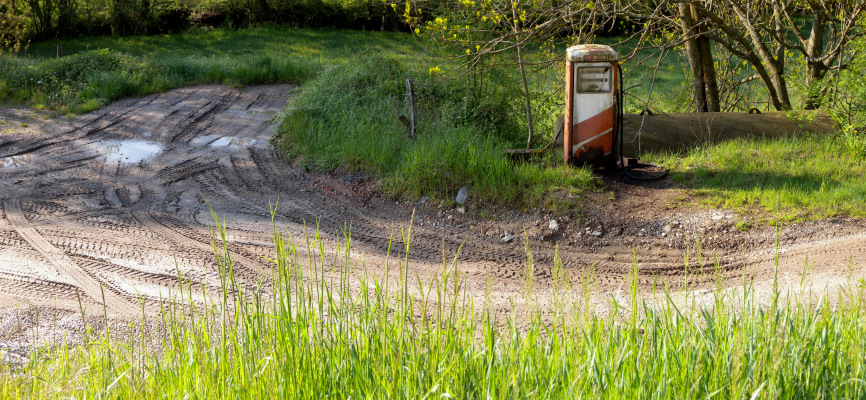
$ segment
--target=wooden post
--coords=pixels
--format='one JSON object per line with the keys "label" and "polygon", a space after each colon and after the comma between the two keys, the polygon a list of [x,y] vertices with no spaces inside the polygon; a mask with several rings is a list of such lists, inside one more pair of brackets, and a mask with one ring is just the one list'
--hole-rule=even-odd
{"label": "wooden post", "polygon": [[406,85],[408,98],[409,112],[409,138],[414,140],[416,136],[416,110],[414,96],[413,83],[410,77],[409,79],[406,80]]}
{"label": "wooden post", "polygon": [[56,56],[57,58],[61,58],[62,56],[62,45],[57,45],[56,52]]}

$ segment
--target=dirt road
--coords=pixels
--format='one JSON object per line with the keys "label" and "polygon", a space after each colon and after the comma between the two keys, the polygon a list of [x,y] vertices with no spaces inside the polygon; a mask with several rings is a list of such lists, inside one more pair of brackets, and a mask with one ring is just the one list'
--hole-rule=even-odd
{"label": "dirt road", "polygon": [[[527,260],[520,233],[527,232],[533,252],[536,294],[544,305],[550,292],[554,251],[557,246],[566,271],[577,277],[588,265],[596,265],[600,292],[616,294],[631,267],[634,253],[639,257],[641,284],[647,288],[657,281],[678,284],[695,273],[695,256],[688,274],[684,266],[684,248],[696,238],[701,238],[707,264],[717,257],[725,278],[736,284],[747,278],[761,284],[772,278],[777,234],[771,227],[743,233],[734,228],[737,215],[688,207],[669,208],[671,202],[689,202],[670,182],[647,187],[611,179],[613,194],[597,193],[581,200],[580,214],[551,215],[535,209],[524,212],[485,209],[485,219],[473,212],[482,207],[471,202],[467,213],[437,204],[403,204],[378,196],[371,182],[347,176],[307,173],[288,164],[268,146],[274,129],[269,121],[286,103],[294,88],[282,85],[235,89],[214,85],[185,88],[135,99],[126,99],[83,116],[18,123],[22,112],[6,110],[5,119],[14,123],[0,138],[0,303],[7,306],[33,305],[78,312],[82,304],[100,310],[104,299],[112,313],[120,315],[141,312],[140,298],[153,305],[177,285],[178,272],[191,279],[216,285],[218,281],[211,241],[212,217],[206,200],[228,227],[230,248],[240,274],[251,278],[268,277],[273,249],[270,205],[278,203],[275,225],[301,239],[306,226],[318,224],[328,244],[335,246],[344,227],[351,226],[353,253],[375,271],[383,268],[389,237],[399,238],[401,224],[406,227],[413,209],[417,210],[411,248],[411,271],[424,276],[442,267],[442,254],[453,255],[464,242],[458,268],[467,274],[468,289],[480,297],[493,277],[493,306],[507,311],[520,295]],[[862,277],[866,260],[866,226],[860,221],[839,220],[794,225],[779,232],[781,275],[793,280],[802,270],[807,255],[815,285],[836,284],[851,273]]]}

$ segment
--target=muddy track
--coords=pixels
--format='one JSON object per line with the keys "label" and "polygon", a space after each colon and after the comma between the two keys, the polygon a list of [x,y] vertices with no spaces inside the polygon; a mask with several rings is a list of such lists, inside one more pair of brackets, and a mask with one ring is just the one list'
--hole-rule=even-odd
{"label": "muddy track", "polygon": [[[351,228],[353,252],[372,269],[383,269],[390,238],[400,249],[400,226],[407,226],[414,206],[374,196],[358,197],[345,179],[305,173],[289,165],[268,146],[275,129],[268,120],[285,105],[294,88],[284,85],[234,89],[214,85],[186,88],[141,98],[122,100],[100,110],[68,120],[61,118],[41,125],[40,131],[0,135],[0,302],[6,305],[23,304],[79,310],[83,303],[102,306],[103,298],[112,312],[122,315],[141,311],[140,301],[154,305],[177,286],[178,274],[197,281],[218,284],[210,235],[214,224],[208,204],[228,226],[228,248],[240,274],[255,281],[270,276],[272,245],[271,206],[277,204],[274,219],[278,228],[298,239],[317,225],[331,248],[336,246],[344,229]],[[426,205],[418,207],[411,243],[411,270],[422,277],[441,268],[443,251],[449,257],[460,249],[459,266],[467,277],[467,287],[480,297],[493,277],[493,306],[507,311],[521,291],[526,268],[526,254],[519,238],[504,244],[499,234],[505,224]],[[585,236],[577,242],[557,233],[544,241],[533,240],[535,286],[543,304],[553,281],[552,267],[556,248],[567,272],[578,277],[587,266],[595,265],[599,287],[612,292],[621,287],[633,264],[633,238],[621,229],[600,238]],[[781,263],[783,271],[798,272],[806,255],[815,263],[812,269],[836,278],[853,269],[861,272],[866,253],[862,227],[824,238],[827,228],[804,241],[787,240]],[[640,285],[650,288],[656,281],[679,285],[692,273],[684,271],[682,245],[664,247],[668,239],[654,238],[654,250],[640,254]],[[724,278],[736,282],[746,277],[760,281],[774,275],[772,246],[756,243],[723,252],[718,257]],[[531,226],[532,215],[511,219],[508,226]],[[666,218],[647,214],[634,223],[650,225]]]}

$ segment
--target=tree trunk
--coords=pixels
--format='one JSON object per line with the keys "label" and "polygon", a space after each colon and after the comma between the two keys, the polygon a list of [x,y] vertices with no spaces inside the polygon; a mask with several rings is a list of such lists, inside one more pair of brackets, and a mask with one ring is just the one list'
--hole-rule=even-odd
{"label": "tree trunk", "polygon": [[822,10],[816,9],[814,14],[813,23],[809,39],[808,39],[806,51],[807,55],[807,72],[806,79],[807,93],[804,99],[804,104],[806,109],[816,109],[820,107],[820,100],[812,94],[810,90],[813,83],[822,79],[826,71],[826,66],[817,61],[823,52],[824,30],[825,32],[825,15]]}
{"label": "tree trunk", "polygon": [[41,39],[51,39],[55,34],[53,22],[53,6],[51,0],[45,0],[40,2],[40,0],[29,0],[30,17],[36,32],[36,36]]}
{"label": "tree trunk", "polygon": [[522,81],[525,100],[527,121],[528,123],[528,128],[527,149],[531,148],[531,146],[534,134],[534,127],[531,109],[531,105],[530,94],[527,81],[522,54],[521,46],[517,45],[517,50],[519,67]]}
{"label": "tree trunk", "polygon": [[272,10],[267,0],[258,0],[258,14],[257,18],[256,18],[258,22],[265,22],[271,20]]}
{"label": "tree trunk", "polygon": [[692,75],[693,87],[693,94],[697,112],[707,112],[707,102],[704,79],[702,59],[694,29],[695,24],[692,15],[690,6],[686,4],[679,4],[680,18],[680,24],[685,40],[686,54]]}
{"label": "tree trunk", "polygon": [[694,96],[697,112],[717,112],[721,110],[719,92],[714,62],[710,40],[706,35],[706,29],[700,21],[704,19],[693,5],[681,4],[679,8],[680,14],[680,23],[685,41],[686,53],[692,74]]}
{"label": "tree trunk", "polygon": [[754,47],[749,53],[749,60],[761,77],[767,87],[770,98],[775,108],[780,111],[792,109],[786,82],[784,76],[784,52],[781,59],[774,57],[770,50],[764,42],[760,34],[750,20],[745,11],[738,4],[732,4],[732,8],[741,24],[748,34]]}
{"label": "tree trunk", "polygon": [[73,0],[58,0],[58,13],[57,32],[59,37],[63,38],[67,38],[71,37],[73,10]]}
{"label": "tree trunk", "polygon": [[698,47],[700,48],[702,69],[703,69],[704,85],[706,95],[707,107],[707,111],[712,112],[721,112],[720,97],[714,61],[710,39],[705,36],[700,36],[697,40]]}
{"label": "tree trunk", "polygon": [[700,53],[702,70],[704,81],[704,88],[706,95],[707,112],[721,112],[720,98],[717,80],[717,77],[710,39],[707,37],[706,18],[700,15],[694,5],[689,6],[697,35],[696,42]]}

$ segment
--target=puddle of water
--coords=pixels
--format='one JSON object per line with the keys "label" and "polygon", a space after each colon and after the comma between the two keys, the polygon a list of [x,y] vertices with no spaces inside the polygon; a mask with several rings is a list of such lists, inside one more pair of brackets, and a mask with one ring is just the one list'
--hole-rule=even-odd
{"label": "puddle of water", "polygon": [[213,147],[230,147],[247,147],[256,143],[256,139],[250,138],[245,138],[233,137],[229,136],[227,137],[223,137],[216,140],[210,145]]}
{"label": "puddle of water", "polygon": [[265,110],[248,110],[247,109],[246,114],[251,115],[263,115],[268,117],[272,117],[277,114],[280,110],[271,109],[267,109]]}
{"label": "puddle of water", "polygon": [[107,155],[106,161],[109,163],[115,163],[119,162],[125,164],[136,163],[154,156],[162,151],[162,145],[156,143],[137,140],[127,140],[123,141],[108,141],[102,148],[103,153]]}
{"label": "puddle of water", "polygon": [[189,142],[190,146],[197,147],[203,146],[208,144],[212,142],[217,139],[217,135],[206,135],[204,136],[199,136],[194,138]]}
{"label": "puddle of water", "polygon": [[30,154],[22,154],[22,155],[6,157],[0,158],[0,169],[4,169],[9,168],[9,169],[22,167],[30,163],[32,159]]}

